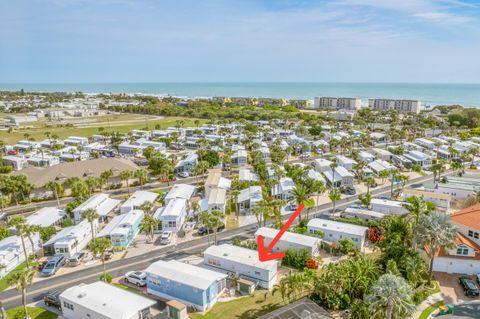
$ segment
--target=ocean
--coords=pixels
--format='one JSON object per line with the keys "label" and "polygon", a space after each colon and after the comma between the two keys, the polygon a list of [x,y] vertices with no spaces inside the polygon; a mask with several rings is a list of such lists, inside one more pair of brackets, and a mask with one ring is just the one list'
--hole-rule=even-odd
{"label": "ocean", "polygon": [[480,84],[443,84],[411,83],[306,83],[295,82],[289,83],[284,82],[260,83],[251,82],[239,83],[230,82],[222,83],[200,83],[195,83],[50,83],[46,84],[34,83],[0,84],[0,90],[16,90],[52,92],[58,91],[65,92],[71,92],[80,91],[86,93],[117,93],[121,92],[179,96],[192,98],[197,97],[229,96],[234,97],[247,96],[298,99],[312,99],[316,96],[327,96],[358,97],[362,99],[362,103],[367,104],[369,98],[388,98],[417,99],[422,101],[426,105],[458,104],[473,107],[480,107]]}

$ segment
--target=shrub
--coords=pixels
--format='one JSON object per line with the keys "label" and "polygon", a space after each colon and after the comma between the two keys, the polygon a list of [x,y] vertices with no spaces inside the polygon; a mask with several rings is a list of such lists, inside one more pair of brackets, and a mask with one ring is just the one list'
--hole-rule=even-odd
{"label": "shrub", "polygon": [[340,252],[343,254],[348,254],[357,250],[355,243],[352,240],[348,239],[343,239],[339,241],[340,247]]}
{"label": "shrub", "polygon": [[[111,283],[112,282],[112,278],[113,278],[111,274],[107,273],[105,275],[106,281],[107,283]],[[100,282],[101,281],[104,281],[104,274],[102,273],[99,277]]]}
{"label": "shrub", "polygon": [[310,259],[310,255],[307,250],[303,249],[298,252],[298,253],[291,249],[289,249],[285,252],[285,256],[282,260],[282,265],[290,267],[301,270],[305,268],[308,260]]}

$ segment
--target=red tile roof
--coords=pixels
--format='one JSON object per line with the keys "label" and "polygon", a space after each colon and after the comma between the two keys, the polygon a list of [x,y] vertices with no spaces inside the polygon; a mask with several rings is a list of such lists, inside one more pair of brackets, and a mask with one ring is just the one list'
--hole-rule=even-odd
{"label": "red tile roof", "polygon": [[476,230],[480,230],[480,203],[477,204],[472,206],[461,210],[457,212],[451,216],[452,221],[457,224],[463,225]]}

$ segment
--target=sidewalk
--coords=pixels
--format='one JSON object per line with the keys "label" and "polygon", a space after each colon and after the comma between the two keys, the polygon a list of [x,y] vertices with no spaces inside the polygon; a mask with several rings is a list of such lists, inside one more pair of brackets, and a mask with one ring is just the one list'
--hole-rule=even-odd
{"label": "sidewalk", "polygon": [[[431,295],[419,305],[418,304],[417,309],[412,315],[409,319],[418,319],[424,310],[437,302],[445,300],[444,299],[443,294],[440,292]],[[435,310],[432,314],[436,313],[436,311]]]}

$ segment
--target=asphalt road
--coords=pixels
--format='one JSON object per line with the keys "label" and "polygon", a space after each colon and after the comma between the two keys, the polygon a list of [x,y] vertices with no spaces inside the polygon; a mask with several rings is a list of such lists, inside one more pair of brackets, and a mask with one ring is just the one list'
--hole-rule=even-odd
{"label": "asphalt road", "polygon": [[[134,256],[110,262],[106,264],[107,271],[115,277],[122,275],[131,270],[139,270],[147,268],[150,264],[160,259],[178,259],[193,254],[201,253],[208,245],[207,236],[154,250],[142,255]],[[93,267],[62,275],[54,276],[46,280],[35,282],[28,288],[27,302],[29,303],[40,300],[45,292],[52,290],[58,290],[62,291],[69,287],[82,283],[91,283],[97,281],[99,274],[103,271],[102,264]],[[236,229],[223,231],[217,235],[219,243],[231,241],[234,237],[247,238],[252,238],[257,228],[257,224],[253,224],[240,227]],[[21,305],[21,296],[15,289],[10,289],[0,293],[0,298],[7,309]],[[315,214],[327,214],[332,208],[332,203],[326,203],[310,210],[311,217]],[[337,202],[336,207],[341,209],[357,201],[358,194],[350,197],[344,198]],[[433,179],[433,174],[409,180],[406,184],[407,186],[424,182]],[[390,194],[390,186],[385,186],[371,191],[372,195]],[[442,175],[447,175],[452,172],[447,172]]]}

